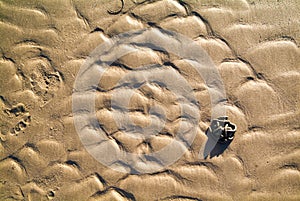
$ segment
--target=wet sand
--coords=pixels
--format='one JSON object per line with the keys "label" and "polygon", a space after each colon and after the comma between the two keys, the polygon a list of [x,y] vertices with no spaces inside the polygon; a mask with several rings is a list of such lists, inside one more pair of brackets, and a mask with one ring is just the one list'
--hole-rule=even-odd
{"label": "wet sand", "polygon": [[[124,7],[117,15],[106,11],[119,11],[122,2],[99,0],[85,1],[81,0],[65,1],[18,1],[2,0],[0,4],[0,107],[0,200],[47,200],[72,201],[121,200],[294,200],[300,200],[300,123],[300,52],[299,48],[300,34],[300,3],[296,1],[271,1],[267,2],[239,0],[229,1],[168,0],[156,1],[124,1]],[[114,87],[125,75],[141,65],[172,63],[171,69],[186,80],[193,89],[195,97],[199,103],[199,120],[196,137],[187,152],[175,163],[157,172],[133,175],[116,171],[100,163],[87,152],[79,138],[74,125],[74,115],[72,109],[72,96],[75,79],[79,70],[94,49],[118,34],[152,27],[161,28],[179,33],[193,40],[206,51],[219,72],[225,87],[227,100],[226,111],[230,119],[238,128],[233,141],[221,156],[205,159],[199,159],[198,154],[205,139],[205,132],[210,123],[211,111],[211,102],[209,93],[203,80],[188,63],[171,54],[144,48],[122,57],[104,73],[99,83],[100,90],[96,91],[96,115],[104,131],[116,145],[118,149],[137,154],[143,154],[158,151],[174,140],[182,117],[180,107],[173,92],[153,84],[145,84],[132,97],[128,107],[132,121],[143,128],[151,122],[148,111],[151,106],[158,105],[164,110],[167,121],[164,128],[158,134],[146,141],[139,138],[132,138],[120,130],[113,117],[110,107]],[[126,170],[126,166],[118,162],[117,167]]]}

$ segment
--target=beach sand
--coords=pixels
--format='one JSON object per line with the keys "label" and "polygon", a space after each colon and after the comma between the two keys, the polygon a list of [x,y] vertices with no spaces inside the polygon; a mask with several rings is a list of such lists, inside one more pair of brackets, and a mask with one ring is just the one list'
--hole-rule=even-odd
{"label": "beach sand", "polygon": [[[30,201],[47,200],[71,201],[150,200],[213,200],[300,200],[300,28],[300,2],[296,0],[283,1],[275,0],[264,1],[256,0],[180,0],[164,0],[156,1],[124,0],[123,9],[121,1],[96,0],[31,0],[23,1],[1,0],[0,5],[0,157],[0,200],[26,200]],[[158,51],[149,48],[139,49],[118,59],[102,76],[95,94],[95,113],[102,128],[119,150],[137,154],[146,154],[160,150],[174,140],[183,116],[176,94],[167,88],[153,84],[145,84],[131,97],[127,112],[135,124],[146,128],[151,122],[149,108],[157,104],[164,112],[166,123],[161,131],[147,140],[130,137],[119,128],[112,113],[111,102],[116,86],[125,75],[142,65],[151,64],[168,65],[168,69],[186,80],[199,104],[199,119],[193,143],[180,159],[158,171],[150,173],[130,174],[126,165],[119,163],[114,164],[121,172],[112,169],[99,162],[84,147],[75,128],[74,117],[85,114],[72,111],[72,95],[74,91],[74,83],[79,70],[93,50],[119,34],[149,28],[160,28],[182,34],[195,42],[205,50],[219,73],[226,91],[226,113],[237,128],[234,139],[228,148],[218,157],[199,159],[199,151],[206,138],[205,132],[211,121],[211,98],[203,78],[186,62],[170,52]],[[161,72],[150,69],[148,75],[154,75]]]}

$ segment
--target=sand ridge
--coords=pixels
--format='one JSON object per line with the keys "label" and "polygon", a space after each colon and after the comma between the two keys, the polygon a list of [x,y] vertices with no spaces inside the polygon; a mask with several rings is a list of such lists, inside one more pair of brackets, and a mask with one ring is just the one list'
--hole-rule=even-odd
{"label": "sand ridge", "polygon": [[[125,1],[123,10],[117,15],[108,14],[107,10],[118,10],[120,2],[76,0],[72,1],[0,1],[0,31],[3,38],[0,42],[0,103],[1,107],[0,162],[0,200],[168,200],[299,200],[300,179],[299,166],[300,79],[299,20],[299,3],[295,1],[281,2],[273,1],[269,4],[263,2],[239,0],[233,1],[181,1],[169,0],[137,2],[138,1]],[[161,149],[173,139],[180,120],[180,111],[172,93],[155,85],[144,86],[131,100],[130,110],[137,123],[141,125],[147,124],[147,115],[140,111],[146,111],[150,106],[158,104],[165,108],[168,123],[159,135],[146,141],[130,138],[119,130],[111,117],[110,102],[112,95],[111,91],[116,82],[135,67],[148,62],[161,64],[170,59],[180,74],[189,82],[200,105],[200,119],[197,135],[191,147],[180,160],[166,169],[152,174],[132,175],[114,171],[102,165],[86,152],[79,139],[74,127],[71,99],[74,81],[78,71],[91,51],[103,42],[120,33],[150,27],[159,27],[176,31],[191,38],[207,51],[219,71],[224,83],[228,100],[227,113],[230,118],[238,127],[236,137],[230,147],[221,156],[205,160],[198,160],[198,151],[205,137],[204,133],[209,124],[210,110],[210,97],[201,77],[196,74],[188,64],[172,55],[146,49],[140,49],[134,54],[121,58],[116,65],[108,71],[98,85],[105,90],[96,92],[96,106],[99,121],[104,129],[120,149],[138,153],[146,153]],[[121,163],[115,165],[125,168]]]}

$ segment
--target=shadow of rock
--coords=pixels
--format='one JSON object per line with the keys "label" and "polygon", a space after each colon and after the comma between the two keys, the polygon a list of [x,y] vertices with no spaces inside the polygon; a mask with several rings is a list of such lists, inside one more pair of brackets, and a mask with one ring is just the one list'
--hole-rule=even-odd
{"label": "shadow of rock", "polygon": [[228,147],[234,139],[234,135],[236,131],[237,126],[229,121],[227,116],[224,117],[219,117],[218,119],[214,119],[209,127],[206,131],[206,136],[207,134],[208,139],[205,146],[204,152],[204,156],[205,160],[210,154],[210,158],[213,158],[214,156],[218,156],[224,152]]}

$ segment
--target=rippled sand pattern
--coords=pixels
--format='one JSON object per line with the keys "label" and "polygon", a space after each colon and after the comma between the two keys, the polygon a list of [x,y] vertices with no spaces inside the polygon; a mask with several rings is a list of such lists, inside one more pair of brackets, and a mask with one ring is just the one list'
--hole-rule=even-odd
{"label": "rippled sand pattern", "polygon": [[[300,36],[300,1],[270,1],[266,3],[258,1],[234,0],[229,1],[213,0],[196,0],[124,1],[124,7],[119,14],[110,14],[107,10],[117,11],[121,5],[120,1],[93,0],[89,1],[79,0],[62,1],[54,0],[35,0],[21,1],[1,0],[0,5],[0,142],[0,200],[56,200],[60,201],[147,200],[300,200],[300,52],[299,48]],[[173,139],[181,118],[180,109],[172,92],[153,84],[145,84],[132,98],[129,106],[130,114],[136,125],[145,126],[149,125],[149,118],[145,112],[151,105],[160,105],[166,112],[167,123],[162,131],[154,137],[146,141],[129,137],[121,132],[111,116],[110,103],[113,88],[122,77],[139,66],[147,64],[173,64],[168,67],[177,72],[189,82],[200,105],[199,109],[201,117],[196,137],[192,145],[179,161],[161,171],[149,174],[133,175],[117,172],[99,163],[85,150],[75,130],[72,109],[72,95],[75,78],[79,69],[92,50],[110,38],[124,32],[138,30],[151,27],[159,27],[180,33],[192,39],[207,51],[219,71],[225,85],[228,102],[226,107],[228,116],[239,127],[236,136],[228,149],[221,156],[203,160],[198,159],[198,153],[205,137],[204,133],[210,122],[210,98],[206,87],[200,76],[186,63],[173,55],[149,49],[140,49],[119,59],[104,75],[98,84],[103,90],[96,92],[96,102],[97,116],[102,128],[120,148],[133,153],[148,153],[159,150]]]}

